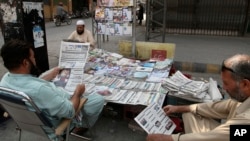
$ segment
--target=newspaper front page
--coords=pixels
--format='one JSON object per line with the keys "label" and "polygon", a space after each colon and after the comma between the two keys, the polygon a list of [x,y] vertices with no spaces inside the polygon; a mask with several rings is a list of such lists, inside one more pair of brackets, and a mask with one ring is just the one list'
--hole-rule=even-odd
{"label": "newspaper front page", "polygon": [[135,121],[149,134],[156,133],[169,135],[172,134],[172,133],[176,127],[175,123],[167,116],[159,104],[155,103],[152,103],[144,109],[139,115],[135,117]]}
{"label": "newspaper front page", "polygon": [[61,44],[59,62],[59,67],[63,68],[57,76],[53,81],[54,82],[56,86],[64,88],[67,91],[72,95],[77,85],[78,84],[82,83],[83,78],[84,68],[88,55],[89,47],[90,49],[90,44],[88,43],[82,43],[70,42],[62,41]]}

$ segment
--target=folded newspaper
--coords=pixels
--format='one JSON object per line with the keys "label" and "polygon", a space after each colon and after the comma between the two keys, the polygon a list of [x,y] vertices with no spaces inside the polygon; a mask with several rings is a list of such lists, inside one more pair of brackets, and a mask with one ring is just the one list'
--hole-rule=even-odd
{"label": "folded newspaper", "polygon": [[211,78],[210,77],[209,82],[200,81],[196,81],[188,78],[179,71],[178,70],[175,74],[168,78],[166,78],[162,85],[165,89],[166,88],[170,91],[176,95],[188,96],[192,96],[194,98],[200,99],[204,101],[213,101],[222,99],[222,96],[220,92],[217,87],[217,82],[215,81]]}
{"label": "folded newspaper", "polygon": [[185,76],[179,71],[178,70],[175,74],[165,80],[165,83],[170,90],[177,91],[194,95],[194,96],[199,94],[208,89],[208,84],[203,81],[195,81],[190,79]]}
{"label": "folded newspaper", "polygon": [[165,113],[161,107],[156,103],[152,103],[144,109],[139,115],[135,117],[135,121],[149,134],[156,133],[169,135],[172,134],[172,133],[176,127],[176,125]]}

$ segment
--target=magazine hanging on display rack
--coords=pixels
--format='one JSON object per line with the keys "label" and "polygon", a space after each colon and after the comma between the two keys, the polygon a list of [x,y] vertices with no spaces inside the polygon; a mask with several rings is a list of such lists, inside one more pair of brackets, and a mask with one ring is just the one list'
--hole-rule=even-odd
{"label": "magazine hanging on display rack", "polygon": [[[132,46],[132,53],[134,57],[135,55],[135,40],[136,34],[135,30],[136,16],[136,8],[135,10],[136,1],[132,0],[97,0],[97,5],[95,9],[95,15],[94,20],[97,27],[95,30],[97,30],[97,40],[98,48],[102,48],[101,39],[105,40],[105,36],[106,34],[108,40],[108,36],[131,36],[131,39],[133,43]],[[100,35],[104,36],[103,37],[102,39]]]}

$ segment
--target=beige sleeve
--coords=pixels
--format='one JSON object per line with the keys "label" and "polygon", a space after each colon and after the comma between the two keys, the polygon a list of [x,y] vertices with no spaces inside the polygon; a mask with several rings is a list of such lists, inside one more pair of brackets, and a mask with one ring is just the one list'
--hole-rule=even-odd
{"label": "beige sleeve", "polygon": [[196,113],[197,105],[198,104],[193,104],[189,106],[191,113]]}
{"label": "beige sleeve", "polygon": [[87,42],[89,42],[91,46],[91,47],[95,47],[95,41],[93,36],[91,32],[89,30],[87,33]]}
{"label": "beige sleeve", "polygon": [[77,39],[74,39],[74,35],[75,31],[73,32],[72,32],[68,38],[68,39],[75,40]]}
{"label": "beige sleeve", "polygon": [[229,99],[228,100],[224,100],[216,102],[212,102],[204,103],[193,105],[190,106],[193,111],[192,112],[199,115],[209,118],[218,119],[225,119],[232,115],[235,111],[235,109],[239,103],[233,100]]}
{"label": "beige sleeve", "polygon": [[194,113],[204,116],[209,117],[216,117],[219,119],[224,119],[227,121],[210,131],[206,132],[199,133],[195,133],[181,134],[183,135],[177,134],[173,134],[172,137],[174,141],[229,141],[230,127],[230,125],[239,124],[237,125],[241,124],[245,125],[246,124],[250,124],[250,110],[239,114],[235,115],[235,107],[236,109],[238,103],[234,101],[229,99],[230,100],[219,101],[221,102],[206,103],[190,105],[191,112]]}
{"label": "beige sleeve", "polygon": [[212,132],[197,133],[193,133],[178,135],[172,135],[174,141],[229,141],[229,131],[227,132],[218,132],[210,131]]}

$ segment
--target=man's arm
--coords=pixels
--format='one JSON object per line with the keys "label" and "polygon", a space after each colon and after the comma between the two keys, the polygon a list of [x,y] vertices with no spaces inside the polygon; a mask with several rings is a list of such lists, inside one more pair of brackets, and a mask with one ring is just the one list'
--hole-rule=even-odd
{"label": "man's arm", "polygon": [[180,134],[175,134],[171,135],[173,139],[173,141],[229,141],[229,127],[227,128],[220,128],[220,127],[217,129],[206,132],[196,133]]}
{"label": "man's arm", "polygon": [[[85,90],[85,85],[83,84],[78,84],[75,90],[73,95],[70,100],[73,104],[75,110],[77,110],[78,106],[79,106],[80,98],[84,92]],[[48,71],[47,71],[40,76],[39,78],[49,81],[50,81],[55,78],[61,69],[62,68],[56,67],[52,69]]]}
{"label": "man's arm", "polygon": [[80,101],[80,99],[85,90],[85,85],[83,84],[78,84],[75,90],[73,95],[70,100],[73,104],[75,111],[78,109]]}
{"label": "man's arm", "polygon": [[63,10],[64,14],[67,14],[69,12],[67,11],[63,8],[62,7],[62,12]]}
{"label": "man's arm", "polygon": [[188,105],[176,106],[172,105],[168,105],[164,107],[163,108],[164,112],[168,115],[175,113],[180,113],[191,112],[190,106]]}
{"label": "man's arm", "polygon": [[171,136],[171,135],[157,134],[149,134],[146,139],[146,141],[174,141],[172,137]]}
{"label": "man's arm", "polygon": [[49,81],[53,80],[59,73],[61,69],[60,67],[55,67],[43,73],[38,77],[41,79],[43,79]]}
{"label": "man's arm", "polygon": [[159,134],[149,134],[146,141],[202,141],[228,141],[229,139],[229,125],[225,124],[223,125],[218,127],[213,130],[205,132],[197,133],[193,133],[181,134],[183,133],[169,135]]}
{"label": "man's arm", "polygon": [[69,40],[73,40],[78,41],[75,37],[75,33],[76,34],[74,30],[69,36],[68,38]]}
{"label": "man's arm", "polygon": [[91,32],[89,30],[87,33],[87,42],[89,42],[91,47],[94,48],[95,48],[95,41]]}

